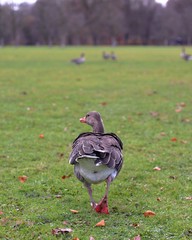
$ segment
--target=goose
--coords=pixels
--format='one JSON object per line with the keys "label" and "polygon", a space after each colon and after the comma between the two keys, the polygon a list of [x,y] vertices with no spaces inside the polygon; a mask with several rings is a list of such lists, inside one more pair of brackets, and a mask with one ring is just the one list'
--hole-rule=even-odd
{"label": "goose", "polygon": [[[112,181],[116,178],[122,167],[123,163],[123,154],[122,156],[123,143],[117,135],[113,133],[104,133],[104,125],[100,113],[95,111],[92,111],[87,113],[85,117],[79,119],[81,123],[85,123],[91,126],[93,130],[92,132],[88,132],[82,133],[75,139],[72,145],[72,151],[69,158],[69,163],[74,165],[74,172],[78,180],[82,182],[87,189],[90,198],[90,202],[93,209],[98,213],[109,214],[108,205],[108,194],[110,185]],[[102,182],[106,180],[106,188],[104,196],[98,204],[93,199],[91,184],[97,184]]]}
{"label": "goose", "polygon": [[117,57],[114,52],[111,52],[111,59],[115,61],[116,59],[117,61]]}
{"label": "goose", "polygon": [[186,54],[185,49],[184,47],[183,47],[180,54],[181,58],[182,58],[186,61],[192,60],[192,56],[188,54]]}
{"label": "goose", "polygon": [[109,54],[104,51],[103,54],[103,59],[106,60],[110,59],[110,54]]}
{"label": "goose", "polygon": [[86,54],[82,53],[79,58],[72,59],[71,62],[77,64],[81,64],[85,62],[85,55]]}

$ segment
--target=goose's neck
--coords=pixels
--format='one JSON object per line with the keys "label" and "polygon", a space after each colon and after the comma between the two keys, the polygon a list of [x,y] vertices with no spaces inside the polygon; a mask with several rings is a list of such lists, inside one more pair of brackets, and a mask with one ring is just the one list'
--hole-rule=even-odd
{"label": "goose's neck", "polygon": [[99,122],[93,126],[93,132],[96,133],[104,133],[104,126],[102,121],[100,122]]}

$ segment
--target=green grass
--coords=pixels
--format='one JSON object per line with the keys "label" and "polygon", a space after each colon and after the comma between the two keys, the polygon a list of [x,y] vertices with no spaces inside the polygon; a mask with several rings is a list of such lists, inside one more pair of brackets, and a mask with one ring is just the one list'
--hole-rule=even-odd
{"label": "green grass", "polygon": [[[192,91],[192,62],[184,62],[179,58],[180,48],[172,47],[118,47],[114,49],[119,58],[117,62],[105,62],[101,57],[102,50],[111,51],[110,47],[39,48],[8,47],[0,49],[0,205],[0,209],[3,213],[0,217],[0,239],[56,239],[51,230],[57,228],[72,228],[74,233],[67,235],[60,235],[57,239],[73,239],[77,236],[80,240],[89,239],[91,235],[97,240],[117,240],[132,239],[139,234],[142,240],[188,239],[192,238],[192,223],[191,200],[185,200],[192,195],[192,137],[191,133],[192,125]],[[120,174],[111,186],[109,196],[110,215],[98,215],[91,209],[87,192],[73,174],[73,166],[68,164],[68,159],[71,149],[71,143],[79,133],[91,130],[88,126],[80,124],[78,119],[91,110],[96,110],[100,112],[104,120],[106,131],[118,133],[124,144],[124,165]],[[84,51],[88,60],[84,65],[78,66],[71,64],[68,60],[77,56]],[[98,201],[104,193],[105,183],[94,186],[94,196]],[[146,218],[143,214],[147,209],[157,213],[154,217]],[[187,105],[179,113],[175,112],[177,104],[183,102]],[[106,227],[94,227],[102,218],[106,221]],[[26,175],[29,179],[24,183],[19,183],[18,176]],[[79,214],[71,214],[70,209],[77,209]],[[72,174],[70,178],[62,180],[62,176]],[[161,167],[161,171],[153,171],[156,166]],[[133,223],[140,224],[137,228],[132,227]],[[39,138],[39,134],[44,134],[44,139]],[[152,117],[151,112],[159,113]],[[176,143],[170,140],[176,138]],[[66,221],[67,225],[62,224]]]}

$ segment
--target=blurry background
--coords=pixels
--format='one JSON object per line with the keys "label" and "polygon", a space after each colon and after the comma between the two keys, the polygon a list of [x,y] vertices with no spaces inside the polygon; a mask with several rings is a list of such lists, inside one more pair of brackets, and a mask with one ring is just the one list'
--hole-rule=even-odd
{"label": "blurry background", "polygon": [[0,0],[0,44],[3,45],[93,45],[152,45],[166,45],[191,44],[192,40],[192,0],[170,0],[166,1],[144,0],[68,0],[39,0],[35,1],[30,0],[22,3],[22,0],[4,1]]}

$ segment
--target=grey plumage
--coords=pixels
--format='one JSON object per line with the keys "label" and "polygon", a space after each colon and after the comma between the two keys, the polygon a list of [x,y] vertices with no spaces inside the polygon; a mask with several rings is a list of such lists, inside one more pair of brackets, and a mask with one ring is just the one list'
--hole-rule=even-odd
{"label": "grey plumage", "polygon": [[79,65],[80,64],[84,63],[86,59],[85,60],[85,55],[83,52],[79,58],[72,59],[71,62]]}

